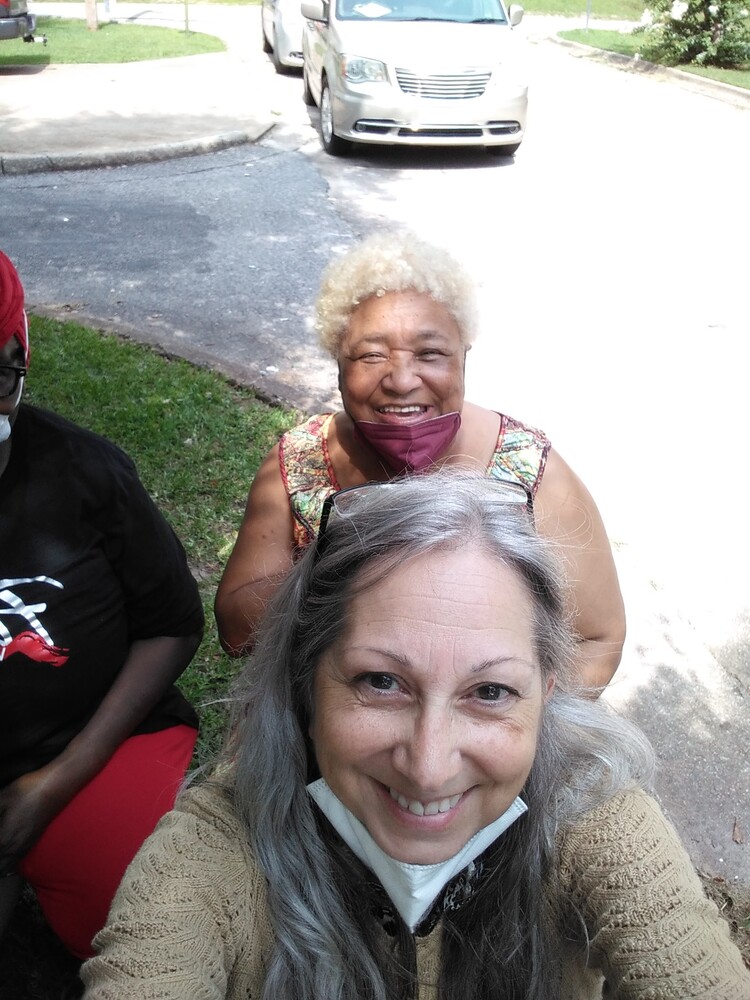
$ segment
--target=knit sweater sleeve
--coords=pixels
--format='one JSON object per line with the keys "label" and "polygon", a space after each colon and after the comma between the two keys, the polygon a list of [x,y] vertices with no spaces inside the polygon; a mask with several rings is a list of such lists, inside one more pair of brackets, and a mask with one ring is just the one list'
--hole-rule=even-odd
{"label": "knit sweater sleeve", "polygon": [[589,944],[588,965],[604,974],[607,985],[604,995],[617,1000],[746,1000],[750,997],[750,975],[715,905],[706,898],[693,866],[676,833],[653,798],[638,790],[622,793],[586,816],[581,823],[565,833],[561,846],[561,886],[565,895],[572,900],[585,926]]}
{"label": "knit sweater sleeve", "polygon": [[264,976],[264,956],[268,955],[271,939],[264,880],[247,851],[225,788],[208,783],[183,794],[174,810],[165,816],[131,863],[116,895],[105,927],[95,938],[96,955],[82,969],[86,1000],[223,1000],[227,998],[253,1000],[259,996]]}

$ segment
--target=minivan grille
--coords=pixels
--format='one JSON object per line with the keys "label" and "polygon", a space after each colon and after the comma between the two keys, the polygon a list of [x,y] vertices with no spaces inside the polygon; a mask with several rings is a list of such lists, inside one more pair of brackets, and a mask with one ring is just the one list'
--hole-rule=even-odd
{"label": "minivan grille", "polygon": [[451,74],[438,74],[421,76],[409,70],[396,67],[396,75],[400,88],[406,93],[429,99],[462,99],[480,97],[484,92],[491,76],[490,71],[480,70],[467,70]]}

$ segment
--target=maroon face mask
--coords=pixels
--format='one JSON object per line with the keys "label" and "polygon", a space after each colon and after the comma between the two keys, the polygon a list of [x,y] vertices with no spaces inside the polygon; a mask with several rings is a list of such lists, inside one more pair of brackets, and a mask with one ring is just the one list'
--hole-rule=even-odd
{"label": "maroon face mask", "polygon": [[398,473],[420,471],[434,463],[443,453],[457,435],[461,422],[460,412],[452,412],[414,424],[402,425],[387,424],[370,421],[354,421],[355,433],[385,459],[389,466]]}

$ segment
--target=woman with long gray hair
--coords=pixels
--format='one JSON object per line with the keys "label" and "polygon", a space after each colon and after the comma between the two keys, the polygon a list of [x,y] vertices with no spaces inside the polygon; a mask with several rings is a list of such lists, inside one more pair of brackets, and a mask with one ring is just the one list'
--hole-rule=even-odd
{"label": "woman with long gray hair", "polygon": [[523,491],[471,473],[440,472],[341,492],[327,502],[318,538],[277,592],[240,683],[225,758],[210,777],[185,791],[130,867],[97,945],[100,953],[83,968],[87,1000],[190,998],[280,1000],[588,1000],[605,997],[651,1000],[748,1000],[750,977],[715,906],[707,900],[678,837],[647,790],[653,759],[644,736],[600,705],[577,695],[569,680],[573,649],[556,558],[534,530],[531,502]]}

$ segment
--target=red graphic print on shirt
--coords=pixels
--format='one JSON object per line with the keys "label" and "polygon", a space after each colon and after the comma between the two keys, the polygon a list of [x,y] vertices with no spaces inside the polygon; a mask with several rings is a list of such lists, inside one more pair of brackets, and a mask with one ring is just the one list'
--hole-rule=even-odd
{"label": "red graphic print on shirt", "polygon": [[[0,663],[15,654],[20,654],[33,661],[59,667],[63,666],[68,660],[68,650],[56,646],[38,616],[47,610],[47,603],[26,604],[16,592],[15,588],[29,583],[43,583],[60,589],[64,587],[59,581],[43,576],[22,578],[0,580]],[[28,627],[13,637],[6,624],[11,619],[20,617]]]}

